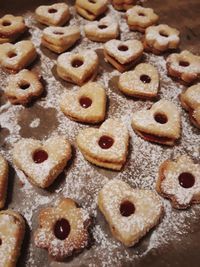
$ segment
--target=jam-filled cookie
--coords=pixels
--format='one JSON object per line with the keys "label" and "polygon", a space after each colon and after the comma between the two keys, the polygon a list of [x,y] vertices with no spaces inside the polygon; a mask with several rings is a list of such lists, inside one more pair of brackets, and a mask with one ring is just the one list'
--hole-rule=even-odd
{"label": "jam-filled cookie", "polygon": [[112,0],[112,4],[115,9],[119,11],[125,11],[131,8],[135,5],[137,1],[135,0]]}
{"label": "jam-filled cookie", "polygon": [[122,122],[116,119],[107,119],[101,126],[99,129],[93,128],[87,128],[80,131],[77,137],[77,144],[83,155],[88,161],[98,166],[110,169],[116,170],[120,170],[123,166],[126,160],[127,155],[128,151],[129,137],[128,129],[124,125]]}
{"label": "jam-filled cookie", "polygon": [[178,47],[180,42],[179,34],[181,33],[176,29],[168,26],[169,25],[164,24],[160,24],[160,25],[148,27],[145,31],[144,42],[144,46],[146,51],[149,51],[155,54],[160,54],[166,51],[179,48]]}
{"label": "jam-filled cookie", "polygon": [[159,18],[157,14],[155,14],[152,8],[147,8],[137,5],[133,7],[126,12],[127,22],[131,30],[137,30],[135,31],[145,32],[145,29],[150,26],[155,25]]}
{"label": "jam-filled cookie", "polygon": [[15,144],[13,151],[13,156],[14,164],[27,175],[28,179],[34,184],[39,187],[44,188],[50,186],[61,172],[62,172],[71,156],[71,147],[68,141],[64,137],[60,136],[56,136],[50,138],[43,142],[33,139],[22,139]]}
{"label": "jam-filled cookie", "polygon": [[185,209],[193,203],[200,203],[200,165],[193,162],[191,158],[186,155],[182,155],[175,160],[167,160],[162,163],[159,169],[159,177],[157,181],[156,189],[162,196],[171,200],[173,207],[180,209]]}
{"label": "jam-filled cookie", "polygon": [[125,245],[125,246],[130,247],[137,243],[149,230],[158,224],[160,219],[163,212],[162,202],[158,196],[154,191],[150,190],[133,189],[126,183],[122,181],[117,179],[113,179],[106,184],[99,193],[98,198],[98,205],[101,211],[104,215],[110,227],[111,232],[114,237]]}
{"label": "jam-filled cookie", "polygon": [[158,91],[159,87],[159,75],[157,70],[153,65],[146,63],[142,63],[138,65],[137,65],[135,69],[133,71],[129,71],[122,74],[120,76],[118,84],[119,90],[125,94],[129,96],[137,97],[142,98],[152,98],[156,96],[157,96]]}
{"label": "jam-filled cookie", "polygon": [[86,50],[79,53],[71,53],[69,52],[61,54],[58,58],[57,63],[57,72],[59,76],[60,77],[65,80],[69,82],[74,83],[80,86],[89,81],[91,81],[96,77],[99,63],[98,57],[95,51],[90,50]]}
{"label": "jam-filled cookie", "polygon": [[85,18],[92,21],[93,20],[94,20],[101,15],[104,14],[108,7],[108,0],[76,0],[75,6],[78,13]]}
{"label": "jam-filled cookie", "polygon": [[60,106],[63,113],[71,119],[79,122],[90,123],[97,123],[103,121],[105,117],[106,107],[106,93],[103,87],[97,83],[93,82],[90,82],[81,87],[79,91],[77,92],[66,92],[61,98]]}
{"label": "jam-filled cookie", "polygon": [[118,70],[118,71],[123,72],[130,69],[132,67],[141,59],[143,52],[143,46],[141,42],[137,40],[119,41],[121,40],[111,40],[107,42],[106,42],[104,46],[104,55],[106,60]]}
{"label": "jam-filled cookie", "polygon": [[5,94],[10,102],[13,104],[20,104],[25,105],[32,101],[35,98],[41,95],[44,89],[39,76],[33,72],[26,69],[23,69],[18,73],[14,75],[9,76],[8,79],[8,84],[6,88],[4,90]]}
{"label": "jam-filled cookie", "polygon": [[60,27],[51,26],[44,29],[41,41],[42,45],[46,47],[52,51],[56,53],[62,53],[67,50],[75,44],[81,37],[80,29],[76,26]]}
{"label": "jam-filled cookie", "polygon": [[15,73],[19,71],[25,67],[29,65],[36,59],[37,55],[37,53],[35,47],[31,41],[27,40],[25,41],[21,41],[15,44],[6,43],[0,45],[0,65],[7,71],[13,73]]}
{"label": "jam-filled cookie", "polygon": [[90,225],[91,221],[89,216],[85,209],[79,208],[74,200],[67,198],[65,198],[60,200],[55,206],[42,209],[39,214],[39,226],[34,235],[34,239],[36,246],[40,248],[47,249],[50,256],[58,260],[63,260],[74,252],[79,252],[83,249],[88,245],[89,237],[88,229]]}
{"label": "jam-filled cookie", "polygon": [[24,238],[25,228],[25,222],[21,215],[18,213],[12,210],[2,210],[4,211],[0,211],[0,256],[1,254],[0,262],[0,266],[5,267],[15,267],[17,263],[18,258],[20,254],[21,246]]}
{"label": "jam-filled cookie", "polygon": [[196,127],[200,128],[200,83],[197,84],[190,87],[183,93],[180,96],[181,103],[184,109],[185,108],[189,113],[190,120]]}
{"label": "jam-filled cookie", "polygon": [[56,3],[52,5],[44,5],[40,6],[35,10],[36,18],[40,23],[50,26],[61,26],[65,24],[70,18],[70,14],[68,5],[65,3]]}
{"label": "jam-filled cookie", "polygon": [[[6,160],[5,160],[1,154],[0,155],[0,209],[2,209],[4,207],[7,193],[8,176],[8,164]],[[0,237],[1,239],[1,235]]]}
{"label": "jam-filled cookie", "polygon": [[119,33],[119,27],[118,23],[111,18],[107,16],[98,21],[91,22],[85,25],[87,26],[84,27],[85,33],[87,38],[93,41],[100,42],[106,42],[112,39],[116,39],[118,37]]}
{"label": "jam-filled cookie", "polygon": [[167,145],[174,145],[176,141],[180,138],[181,130],[180,113],[178,109],[175,104],[167,100],[163,99],[152,105],[151,109],[147,110],[143,110],[137,111],[133,114],[132,121],[132,126],[136,133],[144,139],[148,141],[154,142]]}
{"label": "jam-filled cookie", "polygon": [[185,50],[180,53],[175,53],[168,56],[167,61],[167,66],[168,74],[174,77],[178,78],[182,81],[186,83],[190,83],[200,78],[200,56],[198,56],[186,50]]}
{"label": "jam-filled cookie", "polygon": [[6,15],[1,18],[0,19],[0,44],[14,41],[21,35],[25,32],[27,28],[24,21],[23,17],[19,16],[14,16],[10,14]]}

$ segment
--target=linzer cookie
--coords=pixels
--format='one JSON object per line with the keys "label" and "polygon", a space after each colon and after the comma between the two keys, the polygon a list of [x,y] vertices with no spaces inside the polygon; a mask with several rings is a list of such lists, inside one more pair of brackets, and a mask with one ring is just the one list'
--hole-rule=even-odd
{"label": "linzer cookie", "polygon": [[176,106],[172,102],[163,99],[152,105],[151,109],[147,110],[143,110],[137,111],[133,114],[132,121],[132,126],[136,133],[144,139],[149,141],[166,145],[171,145],[169,146],[175,145],[176,141],[180,138],[181,130],[180,114]]}
{"label": "linzer cookie", "polygon": [[[7,193],[8,176],[8,166],[7,162],[0,153],[0,209],[2,209],[4,207]],[[1,234],[0,237],[1,239]]]}
{"label": "linzer cookie", "polygon": [[49,5],[44,5],[40,6],[35,10],[36,18],[40,23],[50,26],[61,26],[65,24],[70,18],[70,14],[68,5],[65,3],[55,3],[57,4]]}
{"label": "linzer cookie", "polygon": [[18,213],[14,211],[10,210],[2,210],[4,211],[0,211],[0,245],[0,266],[5,267],[15,267],[17,263],[18,258],[20,254],[21,246],[24,238],[25,228],[25,222],[21,215]]}
{"label": "linzer cookie", "polygon": [[8,14],[0,18],[0,44],[14,41],[21,35],[25,32],[27,28],[24,21],[23,17],[19,16],[14,16],[10,14]]}
{"label": "linzer cookie", "polygon": [[133,189],[126,183],[122,181],[117,179],[113,179],[107,183],[99,193],[98,198],[98,205],[101,211],[105,217],[108,223],[113,236],[118,240],[128,247],[135,245],[149,230],[158,224],[162,214],[163,210],[162,204],[158,196],[154,191],[148,190]]}
{"label": "linzer cookie", "polygon": [[76,0],[75,6],[78,13],[83,17],[89,20],[94,20],[101,15],[104,14],[108,7],[108,0]]}
{"label": "linzer cookie", "polygon": [[91,81],[96,77],[98,68],[98,57],[95,51],[90,50],[86,50],[79,53],[71,53],[69,52],[61,54],[58,58],[57,63],[57,72],[59,76],[60,77],[65,80],[69,82],[74,83],[80,86],[89,81]]}
{"label": "linzer cookie", "polygon": [[40,77],[36,74],[26,69],[23,69],[23,70],[16,74],[8,77],[8,84],[4,91],[9,101],[13,104],[20,104],[25,105],[27,104],[37,97],[39,97],[42,93],[44,89],[42,84],[40,81]]}
{"label": "linzer cookie", "polygon": [[172,204],[174,208],[180,209],[184,209],[194,203],[200,203],[200,165],[193,162],[191,158],[186,155],[182,155],[175,160],[167,160],[162,163],[159,169],[159,176],[156,187],[157,191],[164,197],[170,199]]}
{"label": "linzer cookie", "polygon": [[185,108],[189,113],[189,117],[191,122],[198,128],[200,128],[200,83],[197,84],[190,87],[183,93],[180,96],[181,103],[184,109]]}
{"label": "linzer cookie", "polygon": [[141,6],[137,5],[133,7],[126,12],[127,22],[128,25],[131,30],[137,30],[135,31],[145,32],[145,30],[146,28],[155,24],[156,24],[159,18],[157,14],[155,14],[152,8],[145,8]]}
{"label": "linzer cookie", "polygon": [[123,11],[127,10],[135,5],[137,1],[135,0],[112,0],[112,4],[115,9],[119,11]]}
{"label": "linzer cookie", "polygon": [[131,96],[141,98],[152,98],[157,96],[159,87],[159,75],[157,70],[153,65],[146,63],[142,63],[138,65],[137,65],[135,69],[132,71],[124,72],[126,73],[121,74],[119,79],[118,86],[120,91],[129,96]]}
{"label": "linzer cookie", "polygon": [[74,92],[70,91],[65,93],[64,94],[61,98],[60,106],[63,113],[71,119],[79,122],[92,123],[97,123],[103,121],[105,117],[106,107],[106,96],[105,89],[100,85],[96,83],[92,82],[90,82],[81,87],[79,91],[78,92]]}
{"label": "linzer cookie", "polygon": [[54,207],[49,207],[45,208],[40,211],[38,220],[39,222],[39,226],[34,235],[34,239],[36,246],[40,248],[47,249],[50,256],[58,260],[63,260],[67,257],[72,255],[73,252],[78,252],[88,245],[89,235],[88,230],[91,221],[89,216],[87,212],[83,209],[78,207],[74,200],[67,198],[59,200]]}
{"label": "linzer cookie", "polygon": [[146,51],[149,51],[155,54],[160,54],[166,51],[179,48],[178,47],[180,42],[179,34],[181,33],[176,29],[168,26],[169,25],[164,24],[160,24],[160,25],[148,27],[145,31],[144,42],[144,47]]}
{"label": "linzer cookie", "polygon": [[141,59],[143,52],[143,46],[141,42],[137,40],[119,41],[121,40],[111,40],[107,42],[106,42],[104,46],[104,55],[106,60],[118,70],[118,71],[123,72],[130,69],[132,67]]}
{"label": "linzer cookie", "polygon": [[200,78],[200,56],[195,55],[192,53],[186,50],[185,50],[180,53],[175,53],[168,56],[167,61],[167,66],[168,74],[173,77],[179,78],[182,81],[186,83],[191,83]]}
{"label": "linzer cookie", "polygon": [[109,17],[105,17],[101,19],[101,20],[88,23],[89,24],[86,24],[84,28],[85,32],[87,38],[93,41],[100,42],[106,42],[112,39],[116,39],[118,37],[119,33],[119,27],[118,23],[111,18]]}
{"label": "linzer cookie", "polygon": [[88,161],[98,166],[115,170],[120,170],[125,163],[128,151],[129,137],[128,131],[122,122],[116,119],[108,119],[103,123],[99,129],[93,128],[87,128],[80,131],[77,137],[77,144],[83,155]]}
{"label": "linzer cookie", "polygon": [[0,45],[0,64],[6,71],[15,73],[26,67],[32,63],[36,58],[37,57],[37,53],[35,47],[31,41],[27,40],[25,41],[21,41],[15,44],[6,43]]}
{"label": "linzer cookie", "polygon": [[81,38],[80,30],[77,26],[59,27],[51,26],[44,29],[41,41],[42,45],[46,47],[52,51],[56,53],[62,53],[67,50],[71,47]]}
{"label": "linzer cookie", "polygon": [[71,157],[71,147],[68,141],[64,137],[60,136],[55,136],[57,137],[52,137],[47,140],[43,142],[33,139],[22,139],[17,143],[15,145],[13,151],[13,157],[14,163],[19,169],[23,171],[29,180],[38,187],[45,188],[51,185],[57,177],[64,169],[68,161]]}

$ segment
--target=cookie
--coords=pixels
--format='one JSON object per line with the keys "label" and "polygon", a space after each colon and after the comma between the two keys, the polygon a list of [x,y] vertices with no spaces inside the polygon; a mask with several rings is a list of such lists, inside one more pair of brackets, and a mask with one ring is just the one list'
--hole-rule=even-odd
{"label": "cookie", "polygon": [[15,44],[6,43],[0,45],[0,64],[2,68],[11,73],[15,73],[26,67],[32,63],[36,58],[37,57],[37,53],[35,47],[31,41],[27,40],[25,41],[21,41]]}
{"label": "cookie", "polygon": [[183,93],[180,96],[181,103],[184,109],[186,109],[189,113],[189,117],[191,122],[198,128],[200,128],[200,83],[197,84],[190,87]]}
{"label": "cookie", "polygon": [[157,70],[153,65],[146,63],[142,63],[138,65],[137,65],[135,69],[133,71],[129,71],[124,73],[120,75],[118,85],[120,91],[125,94],[129,96],[140,98],[152,98],[157,96],[159,87],[159,75]]}
{"label": "cookie", "polygon": [[43,30],[43,34],[41,40],[41,44],[49,49],[54,52],[60,54],[58,53],[62,53],[67,50],[75,44],[81,37],[80,29],[76,26],[60,27],[51,26],[49,27],[48,27]]}
{"label": "cookie", "polygon": [[7,193],[8,176],[8,164],[6,160],[5,160],[1,154],[0,155],[0,209],[2,209],[4,207]]}
{"label": "cookie", "polygon": [[6,43],[9,42],[13,42],[21,35],[27,30],[23,17],[19,16],[14,16],[10,14],[8,14],[0,18],[0,44]]}
{"label": "cookie", "polygon": [[105,119],[106,105],[106,94],[105,90],[102,86],[97,83],[93,82],[90,82],[81,87],[79,91],[77,92],[70,91],[65,93],[64,94],[61,98],[60,106],[63,113],[71,119],[79,122],[90,123],[97,123],[102,121]]}
{"label": "cookie", "polygon": [[156,186],[156,190],[164,197],[170,199],[171,203],[174,208],[181,209],[185,209],[194,203],[200,203],[200,165],[194,163],[190,157],[186,155],[182,155],[175,160],[167,160],[162,163],[159,169],[159,175]]}
{"label": "cookie", "polygon": [[168,73],[170,76],[178,78],[182,81],[186,83],[191,83],[200,78],[200,56],[195,55],[192,53],[186,50],[185,50],[180,53],[176,53],[169,55],[166,61]]}
{"label": "cookie", "polygon": [[98,205],[105,218],[108,223],[113,236],[118,240],[128,247],[135,245],[148,231],[158,224],[160,219],[163,212],[162,204],[160,199],[154,191],[148,190],[135,189],[131,188],[128,184],[122,181],[117,179],[113,179],[104,185],[104,186],[99,193],[98,198]]}
{"label": "cookie", "polygon": [[19,169],[23,171],[32,184],[42,188],[45,188],[51,185],[57,177],[64,169],[67,163],[71,157],[71,147],[68,141],[64,137],[60,136],[56,136],[48,139],[42,142],[38,140],[32,139],[22,139],[14,145],[13,154],[13,159],[14,163]]}
{"label": "cookie", "polygon": [[17,263],[18,258],[20,254],[21,246],[24,238],[25,228],[25,222],[21,215],[18,213],[12,210],[4,210],[0,212],[0,263],[2,267],[15,267]]}
{"label": "cookie", "polygon": [[153,142],[166,145],[171,145],[169,146],[175,145],[176,141],[180,138],[181,130],[180,113],[177,108],[175,104],[167,100],[162,99],[154,104],[152,106],[149,110],[143,110],[137,111],[133,114],[132,121],[132,126],[136,133],[144,139]]}
{"label": "cookie", "polygon": [[26,69],[23,69],[18,73],[14,75],[9,76],[8,79],[8,84],[6,88],[4,90],[5,94],[9,101],[13,104],[20,104],[25,105],[27,104],[37,97],[38,97],[42,94],[44,89],[39,76],[33,72]]}
{"label": "cookie", "polygon": [[106,42],[112,39],[116,39],[119,35],[119,27],[118,23],[111,18],[109,17],[105,17],[101,19],[101,20],[88,23],[89,24],[86,24],[84,28],[86,37],[92,41],[99,42]]}
{"label": "cookie", "polygon": [[56,203],[53,207],[49,207],[45,208],[40,211],[38,220],[39,222],[39,226],[35,233],[34,237],[35,245],[40,248],[47,249],[50,256],[58,260],[63,260],[68,257],[74,252],[78,252],[88,245],[89,237],[88,229],[90,225],[90,217],[84,209],[78,207],[74,200],[67,198],[63,198]]}
{"label": "cookie", "polygon": [[159,18],[157,14],[155,14],[153,9],[151,8],[147,8],[137,5],[131,8],[132,9],[127,10],[126,14],[127,22],[128,25],[131,30],[135,30],[143,33],[144,31],[145,33],[146,28],[155,24],[156,24]]}
{"label": "cookie", "polygon": [[94,20],[101,15],[105,13],[108,7],[108,0],[76,0],[75,6],[76,8],[77,13],[83,17],[89,20]]}
{"label": "cookie", "polygon": [[74,83],[80,86],[87,82],[94,80],[97,74],[98,66],[99,62],[98,57],[95,51],[90,50],[86,50],[78,53],[68,52],[62,54],[58,57],[57,62],[57,72],[59,77],[69,82]]}
{"label": "cookie", "polygon": [[166,51],[167,51],[178,48],[180,41],[179,35],[180,33],[177,29],[167,26],[169,25],[164,24],[160,24],[160,25],[148,27],[145,31],[144,41],[144,45],[145,51],[149,51],[157,55],[158,55]]}
{"label": "cookie", "polygon": [[37,21],[38,21],[43,24],[50,26],[61,26],[65,24],[70,18],[70,14],[68,5],[65,3],[54,3],[56,4],[48,5],[43,5],[38,7],[35,11]]}
{"label": "cookie", "polygon": [[127,129],[121,121],[116,119],[107,119],[101,126],[99,129],[93,128],[87,128],[80,131],[77,137],[77,143],[80,150],[85,158],[90,162],[98,166],[110,169],[116,170],[120,170],[123,166],[126,160],[127,155],[128,151],[129,138],[129,134]]}
{"label": "cookie", "polygon": [[131,8],[135,5],[137,1],[135,0],[112,0],[112,4],[115,9],[119,11],[125,11]]}
{"label": "cookie", "polygon": [[119,41],[121,40],[111,40],[107,42],[106,42],[104,46],[104,53],[105,59],[119,71],[122,72],[126,71],[133,67],[141,58],[143,53],[143,46],[141,42],[137,40]]}

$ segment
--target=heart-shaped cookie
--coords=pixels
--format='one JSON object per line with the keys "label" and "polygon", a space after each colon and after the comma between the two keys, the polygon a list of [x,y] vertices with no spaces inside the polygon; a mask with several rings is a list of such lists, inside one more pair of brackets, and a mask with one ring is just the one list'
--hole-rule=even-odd
{"label": "heart-shaped cookie", "polygon": [[92,128],[88,128],[80,131],[77,137],[77,143],[79,148],[87,160],[96,165],[111,169],[117,170],[121,169],[126,160],[128,150],[129,138],[128,130],[127,129],[122,122],[116,119],[108,119],[103,123],[99,129]]}
{"label": "heart-shaped cookie", "polygon": [[8,166],[7,162],[1,155],[0,153],[0,208],[1,210],[4,206],[6,198],[7,192],[8,175]]}
{"label": "heart-shaped cookie", "polygon": [[129,71],[124,73],[120,76],[118,85],[121,92],[122,91],[124,94],[135,97],[147,98],[151,98],[156,96],[158,92],[159,86],[159,75],[157,70],[153,65],[145,63],[140,63],[142,64],[137,65],[134,71]]}
{"label": "heart-shaped cookie", "polygon": [[80,86],[87,82],[92,80],[96,77],[97,73],[98,65],[98,57],[95,51],[90,50],[86,50],[79,53],[71,53],[69,52],[61,54],[58,58],[57,63],[57,72],[60,77],[66,81],[80,85]]}
{"label": "heart-shaped cookie", "polygon": [[68,141],[64,137],[58,136],[50,138],[42,143],[38,140],[30,139],[23,139],[16,143],[13,150],[13,159],[16,166],[25,173],[32,183],[42,188],[45,188],[52,184],[58,175],[62,172],[68,161],[71,157],[71,147]]}
{"label": "heart-shaped cookie", "polygon": [[15,44],[6,43],[0,45],[0,63],[3,68],[9,72],[13,72],[15,73],[19,71],[25,67],[31,64],[35,59],[37,55],[37,53],[35,47],[31,41],[27,40],[25,41],[21,41]]}
{"label": "heart-shaped cookie", "polygon": [[60,105],[61,109],[65,115],[69,117],[70,119],[81,122],[90,123],[95,123],[103,121],[105,117],[106,105],[106,94],[104,88],[103,88],[97,83],[92,82],[86,84],[82,86],[78,92],[67,92],[60,98],[62,99]]}
{"label": "heart-shaped cookie", "polygon": [[69,8],[67,4],[65,3],[55,3],[57,4],[49,5],[44,5],[40,6],[35,10],[36,16],[36,18],[40,23],[51,26],[61,26],[63,25],[69,20],[70,16]]}
{"label": "heart-shaped cookie", "polygon": [[125,246],[130,247],[136,243],[152,228],[157,225],[162,214],[163,209],[162,204],[158,196],[154,191],[148,190],[134,189],[124,182],[117,179],[113,179],[107,183],[99,193],[98,198],[98,205],[101,211],[104,215],[108,223],[109,223],[110,229],[114,237],[123,243]]}
{"label": "heart-shaped cookie", "polygon": [[180,114],[175,104],[167,100],[163,99],[159,101],[152,105],[151,109],[147,110],[136,111],[133,115],[132,122],[132,126],[136,133],[146,140],[167,145],[175,145],[176,140],[180,138],[181,129]]}

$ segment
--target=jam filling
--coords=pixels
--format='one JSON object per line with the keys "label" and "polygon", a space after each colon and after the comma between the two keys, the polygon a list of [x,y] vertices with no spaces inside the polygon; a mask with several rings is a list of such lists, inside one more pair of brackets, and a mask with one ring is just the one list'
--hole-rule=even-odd
{"label": "jam filling", "polygon": [[138,132],[145,138],[151,141],[160,142],[168,142],[174,140],[173,138],[165,137],[157,136],[152,134],[148,134],[144,132],[140,132],[142,131]]}
{"label": "jam filling", "polygon": [[141,75],[140,78],[140,79],[144,84],[149,83],[151,82],[151,78],[147,75],[143,74],[145,75]]}
{"label": "jam filling", "polygon": [[159,32],[159,33],[162,37],[166,37],[166,38],[170,36],[166,33],[162,31]]}
{"label": "jam filling", "polygon": [[19,84],[20,89],[25,90],[29,88],[30,87],[30,83],[24,81]]}
{"label": "jam filling", "polygon": [[79,59],[74,59],[71,64],[73,66],[71,67],[78,68],[83,65],[83,61]]}
{"label": "jam filling", "polygon": [[57,9],[51,8],[47,11],[52,14],[52,13],[56,13],[57,11]]}
{"label": "jam filling", "polygon": [[145,16],[145,14],[141,12],[137,14],[140,16]]}
{"label": "jam filling", "polygon": [[184,172],[185,173],[181,173],[178,178],[179,182],[180,185],[184,188],[190,188],[194,185],[195,181],[195,177],[190,173]]}
{"label": "jam filling", "polygon": [[118,48],[118,50],[123,51],[127,51],[128,49],[129,48],[125,45],[120,45]]}
{"label": "jam filling", "polygon": [[135,207],[133,203],[127,200],[123,202],[122,202],[120,206],[120,212],[122,216],[127,217],[132,216],[130,215],[134,214],[135,210]]}
{"label": "jam filling", "polygon": [[161,113],[156,113],[154,116],[155,121],[161,124],[163,124],[167,123],[168,119],[166,115]]}
{"label": "jam filling", "polygon": [[105,25],[99,25],[98,28],[101,29],[105,29],[109,26]]}
{"label": "jam filling", "polygon": [[112,138],[108,136],[104,135],[105,136],[101,136],[101,138],[100,138],[98,143],[101,148],[103,149],[107,149],[111,148],[114,143],[114,142],[113,138]]}
{"label": "jam filling", "polygon": [[10,58],[16,57],[17,55],[15,52],[11,51],[9,52],[8,52],[7,56]]}
{"label": "jam filling", "polygon": [[47,160],[48,159],[48,155],[46,151],[42,150],[37,150],[39,151],[35,151],[33,155],[33,161],[38,164],[39,164]]}
{"label": "jam filling", "polygon": [[180,61],[179,64],[180,66],[185,67],[189,66],[191,64],[189,62],[185,61]]}
{"label": "jam filling", "polygon": [[68,236],[70,232],[70,227],[71,229],[69,222],[65,219],[63,218],[59,220],[55,223],[54,228],[54,234],[56,237],[57,238],[61,240],[65,240]]}
{"label": "jam filling", "polygon": [[65,33],[57,31],[56,31],[52,32],[57,35],[63,35]]}
{"label": "jam filling", "polygon": [[6,27],[11,25],[11,22],[9,21],[3,21],[2,25]]}
{"label": "jam filling", "polygon": [[90,98],[86,97],[81,97],[79,101],[80,105],[84,108],[86,109],[92,105],[92,100]]}
{"label": "jam filling", "polygon": [[0,237],[0,247],[2,244],[2,239]]}
{"label": "jam filling", "polygon": [[93,4],[97,3],[96,2],[96,0],[89,0],[87,1]]}

